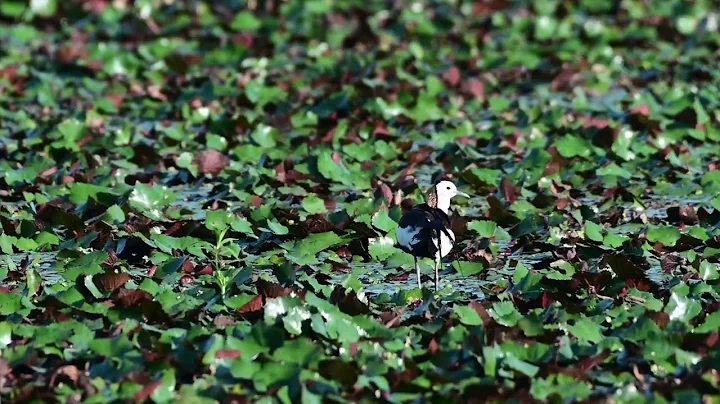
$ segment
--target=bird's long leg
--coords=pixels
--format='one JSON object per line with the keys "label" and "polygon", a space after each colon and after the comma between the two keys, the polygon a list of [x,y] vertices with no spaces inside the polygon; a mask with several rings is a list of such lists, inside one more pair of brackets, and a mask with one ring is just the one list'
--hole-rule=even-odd
{"label": "bird's long leg", "polygon": [[416,273],[417,277],[417,282],[419,290],[420,289],[422,289],[421,276],[420,268],[417,256],[414,256]]}
{"label": "bird's long leg", "polygon": [[442,254],[441,248],[442,250],[441,235],[439,231],[437,232],[438,248],[438,253],[437,257],[435,261],[434,269],[435,281],[435,292],[437,292],[439,288],[439,268],[441,264]]}

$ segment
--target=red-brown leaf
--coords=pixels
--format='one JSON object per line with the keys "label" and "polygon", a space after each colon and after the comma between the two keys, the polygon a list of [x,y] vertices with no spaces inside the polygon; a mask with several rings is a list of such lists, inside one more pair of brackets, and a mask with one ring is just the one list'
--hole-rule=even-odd
{"label": "red-brown leaf", "polygon": [[383,182],[380,182],[376,190],[376,195],[381,196],[382,196],[385,201],[389,204],[391,203],[393,196],[392,190],[388,185]]}
{"label": "red-brown leaf", "polygon": [[5,79],[10,82],[14,82],[12,81],[17,77],[18,71],[18,67],[16,66],[7,66],[7,67],[0,69],[0,79]]}
{"label": "red-brown leaf", "polygon": [[9,364],[7,360],[8,359],[2,358],[0,356],[0,378],[3,378],[12,372],[12,368],[10,368]]}
{"label": "red-brown leaf", "polygon": [[110,292],[115,290],[125,285],[130,279],[130,275],[126,273],[106,273],[104,274],[96,275],[93,280],[95,284],[105,292]]}
{"label": "red-brown leaf", "polygon": [[254,41],[254,37],[251,33],[245,32],[241,32],[231,36],[231,40],[234,44],[241,45],[246,48],[252,48]]}
{"label": "red-brown leaf", "polygon": [[241,307],[237,310],[239,314],[255,312],[262,310],[263,306],[263,295],[257,295],[247,303]]}
{"label": "red-brown leaf", "polygon": [[209,264],[204,267],[204,268],[197,272],[197,275],[212,275],[214,272],[212,265]]}
{"label": "red-brown leaf", "polygon": [[451,87],[453,87],[457,86],[460,81],[461,77],[461,74],[459,69],[455,66],[451,66],[443,75],[443,77]]}
{"label": "red-brown leaf", "polygon": [[519,194],[520,196],[520,191],[518,187],[511,183],[507,178],[503,178],[501,182],[501,189],[507,203],[511,204],[517,201]]}
{"label": "red-brown leaf", "polygon": [[439,346],[436,340],[432,338],[428,346],[428,350],[430,354],[434,354],[439,351]]}
{"label": "red-brown leaf", "polygon": [[72,365],[66,365],[62,366],[55,371],[51,377],[50,382],[50,386],[55,386],[57,381],[62,382],[66,382],[66,384],[69,380],[74,387],[80,375],[80,370],[76,366]]}
{"label": "red-brown leaf", "polygon": [[55,59],[59,64],[72,65],[76,64],[78,60],[82,59],[86,59],[89,55],[89,51],[82,46],[82,45],[71,43],[70,44],[66,44],[58,49],[55,54]]}
{"label": "red-brown leaf", "polygon": [[547,293],[549,292],[544,292],[542,296],[542,308],[545,309],[549,307],[554,301],[554,299]]}
{"label": "red-brown leaf", "polygon": [[269,282],[262,279],[258,279],[256,283],[256,288],[259,295],[263,295],[267,298],[273,298],[287,296],[292,292],[292,288],[285,288],[278,284],[273,282]]}
{"label": "red-brown leaf", "polygon": [[156,389],[162,385],[162,381],[158,380],[150,383],[146,385],[143,389],[134,396],[134,401],[140,403],[138,402],[143,402],[149,398]]}
{"label": "red-brown leaf", "polygon": [[712,348],[716,345],[720,337],[717,331],[712,331],[705,340],[705,343],[707,347]]}
{"label": "red-brown leaf", "polygon": [[114,108],[120,109],[125,97],[121,94],[112,94],[105,97],[116,107]]}
{"label": "red-brown leaf", "polygon": [[143,290],[137,289],[122,289],[118,292],[117,299],[122,307],[127,308],[133,307],[140,304],[144,302],[152,301],[154,297],[147,292]]}
{"label": "red-brown leaf", "polygon": [[509,6],[509,2],[505,0],[486,0],[484,1],[476,1],[472,2],[472,12],[475,17],[481,17],[485,16],[490,15],[495,12],[503,10]]}
{"label": "red-brown leaf", "polygon": [[583,116],[577,118],[583,123],[583,128],[592,128],[603,129],[609,126],[611,120],[605,119],[596,118],[588,117],[581,117]]}
{"label": "red-brown leaf", "polygon": [[198,171],[202,174],[218,175],[229,163],[229,158],[224,154],[216,150],[206,150],[196,155],[195,162],[198,167]]}
{"label": "red-brown leaf", "polygon": [[670,321],[670,318],[668,313],[662,312],[649,312],[648,311],[647,316],[655,322],[660,329],[662,329],[666,328]]}
{"label": "red-brown leaf", "polygon": [[484,82],[478,79],[470,79],[465,85],[466,91],[480,101],[484,101],[485,97],[485,87]]}
{"label": "red-brown leaf", "polygon": [[373,133],[374,136],[383,135],[381,136],[386,136],[390,135],[390,133],[386,126],[384,122],[381,121],[376,123]]}
{"label": "red-brown leaf", "polygon": [[645,104],[642,104],[632,109],[631,113],[633,114],[640,115],[647,117],[650,115],[650,109],[649,105]]}
{"label": "red-brown leaf", "polygon": [[490,316],[485,308],[481,303],[476,301],[473,301],[468,305],[476,311],[482,320],[484,326],[486,327],[490,324],[491,320]]}
{"label": "red-brown leaf", "polygon": [[286,174],[286,170],[284,162],[282,162],[275,166],[276,178],[278,181],[284,184],[287,184]]}
{"label": "red-brown leaf", "polygon": [[661,267],[664,272],[669,274],[675,271],[681,263],[682,257],[675,254],[665,254],[661,260]]}
{"label": "red-brown leaf", "polygon": [[412,166],[423,163],[427,162],[430,156],[430,150],[426,148],[427,149],[423,149],[416,152],[411,153],[408,159],[410,165]]}
{"label": "red-brown leaf", "polygon": [[240,358],[241,354],[240,350],[234,349],[227,349],[223,350],[220,350],[216,351],[215,356],[216,359],[235,359]]}
{"label": "red-brown leaf", "polygon": [[600,354],[584,359],[579,362],[578,367],[585,373],[586,373],[596,366],[604,362],[610,355],[609,351],[605,350],[600,353]]}
{"label": "red-brown leaf", "polygon": [[193,273],[196,265],[193,261],[188,259],[183,262],[182,268],[182,272],[189,274],[189,273]]}
{"label": "red-brown leaf", "polygon": [[221,328],[231,326],[235,324],[235,321],[231,318],[227,316],[221,315],[220,315],[215,318],[213,322],[216,327]]}

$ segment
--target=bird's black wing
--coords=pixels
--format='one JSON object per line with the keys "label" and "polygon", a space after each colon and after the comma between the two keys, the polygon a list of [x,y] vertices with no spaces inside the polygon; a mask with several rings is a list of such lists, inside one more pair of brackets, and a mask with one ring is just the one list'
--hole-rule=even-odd
{"label": "bird's black wing", "polygon": [[448,215],[440,209],[430,207],[426,204],[419,204],[401,218],[399,225],[403,227],[417,223],[427,222],[432,223],[436,223],[444,227],[449,228],[450,226],[450,220]]}
{"label": "bird's black wing", "polygon": [[437,247],[431,241],[433,237],[437,238],[439,243],[440,235],[442,232],[452,240],[453,238],[448,231],[450,227],[450,221],[449,216],[439,209],[430,207],[426,204],[419,204],[401,218],[399,225],[400,228],[404,228],[411,227],[419,230],[417,237],[418,242],[414,244],[412,249],[408,249],[403,246],[397,245],[401,249],[416,256],[423,257],[434,258],[437,252]]}
{"label": "bird's black wing", "polygon": [[[449,216],[445,212],[440,209],[430,207],[426,204],[422,204],[422,210],[425,212],[426,216],[430,221],[430,228],[434,231],[438,246],[440,245],[441,233],[446,235],[449,239],[454,241],[454,237],[447,231],[451,228],[451,224]],[[435,251],[432,256],[435,257]]]}

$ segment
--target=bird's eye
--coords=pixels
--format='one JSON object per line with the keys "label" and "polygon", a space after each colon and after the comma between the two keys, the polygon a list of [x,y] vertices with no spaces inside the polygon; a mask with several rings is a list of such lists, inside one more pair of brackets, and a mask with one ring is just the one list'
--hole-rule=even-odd
{"label": "bird's eye", "polygon": [[447,187],[447,190],[450,190],[451,188],[452,187]]}

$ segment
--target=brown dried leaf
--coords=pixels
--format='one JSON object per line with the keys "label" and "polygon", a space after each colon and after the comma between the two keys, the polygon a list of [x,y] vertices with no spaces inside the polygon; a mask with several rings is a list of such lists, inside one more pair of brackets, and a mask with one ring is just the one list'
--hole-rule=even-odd
{"label": "brown dried leaf", "polygon": [[502,193],[507,201],[508,205],[512,204],[517,200],[520,193],[520,189],[515,185],[510,182],[507,177],[502,179],[500,186]]}
{"label": "brown dried leaf", "polygon": [[197,276],[206,275],[213,275],[214,271],[213,266],[209,264],[197,272]]}
{"label": "brown dried leaf", "polygon": [[453,87],[457,86],[460,81],[461,77],[461,73],[459,69],[455,66],[451,66],[447,71],[443,73],[443,79],[452,87]]}
{"label": "brown dried leaf", "polygon": [[161,87],[158,85],[150,85],[147,89],[147,93],[149,97],[160,101],[167,102],[168,98],[162,91]]}
{"label": "brown dried leaf", "polygon": [[123,308],[127,308],[134,307],[141,304],[145,302],[149,302],[153,300],[153,296],[147,292],[143,290],[137,289],[120,289],[117,295],[117,300]]}
{"label": "brown dried leaf", "polygon": [[251,33],[245,32],[240,32],[230,37],[232,42],[237,45],[241,45],[246,48],[251,49],[255,41],[254,37]]}
{"label": "brown dried leaf", "polygon": [[0,357],[0,378],[2,378],[6,376],[12,372],[12,368],[10,368],[9,364],[7,360],[7,359]]}
{"label": "brown dried leaf", "polygon": [[216,150],[207,150],[196,155],[195,162],[198,167],[198,171],[202,174],[218,175],[229,163],[229,158],[224,154]]}
{"label": "brown dried leaf", "polygon": [[382,121],[378,121],[377,123],[376,121],[375,127],[373,131],[373,136],[388,136],[391,134],[390,133],[385,124],[386,123]]}
{"label": "brown dried leaf", "polygon": [[631,110],[631,114],[639,115],[647,117],[650,115],[650,108],[648,104],[643,104],[636,107]]}
{"label": "brown dried leaf", "polygon": [[684,258],[675,253],[670,253],[663,256],[661,260],[661,267],[664,273],[671,273],[675,271],[681,264]]}
{"label": "brown dried leaf", "polygon": [[138,402],[143,402],[147,400],[151,396],[154,391],[162,385],[162,380],[158,380],[148,384],[139,392],[134,396],[134,401],[140,403]]}
{"label": "brown dried leaf", "polygon": [[280,163],[274,167],[276,174],[276,179],[280,182],[284,184],[287,184],[285,163],[283,162]]}
{"label": "brown dried leaf", "polygon": [[388,205],[391,204],[393,197],[392,189],[386,184],[384,182],[380,182],[377,187],[375,191],[375,196],[377,197],[381,196],[387,203]]}
{"label": "brown dried leaf", "polygon": [[665,329],[669,323],[670,322],[670,318],[668,313],[662,312],[647,312],[646,315],[657,324],[660,329]]}
{"label": "brown dried leaf", "polygon": [[56,61],[60,64],[69,65],[74,65],[78,60],[85,59],[89,58],[89,51],[80,44],[74,43],[68,43],[56,50],[55,57]]}
{"label": "brown dried leaf", "polygon": [[222,328],[234,325],[236,322],[231,318],[227,316],[222,315],[218,315],[213,321],[214,325],[219,328]]}
{"label": "brown dried leaf", "polygon": [[482,1],[476,1],[472,2],[472,10],[473,16],[477,17],[481,17],[489,15],[502,10],[509,6],[509,2],[506,0],[486,0]]}
{"label": "brown dried leaf", "polygon": [[482,320],[484,328],[488,326],[492,320],[484,306],[479,302],[475,301],[472,301],[469,305],[470,307],[476,311]]}
{"label": "brown dried leaf", "polygon": [[408,159],[410,166],[414,166],[420,164],[425,163],[429,160],[431,152],[430,148],[424,148],[416,152],[411,153]]}
{"label": "brown dried leaf", "polygon": [[355,291],[348,291],[341,287],[336,287],[333,291],[330,297],[330,301],[334,304],[339,307],[341,311],[352,316],[364,314],[367,314],[370,310],[367,304],[359,300]]}
{"label": "brown dried leaf", "polygon": [[705,343],[708,348],[713,348],[718,342],[719,339],[720,341],[720,336],[717,331],[714,331],[709,334],[705,340]]}
{"label": "brown dried leaf", "polygon": [[260,293],[252,299],[247,303],[238,309],[237,312],[241,314],[246,313],[256,312],[262,310],[263,306],[263,297]]}
{"label": "brown dried leaf", "polygon": [[435,339],[431,339],[431,340],[428,346],[428,351],[430,354],[434,354],[439,351],[439,345]]}
{"label": "brown dried leaf", "polygon": [[76,366],[72,365],[65,365],[57,369],[51,378],[50,384],[54,386],[57,378],[63,378],[67,381],[70,380],[74,386],[81,374],[80,370]]}
{"label": "brown dried leaf", "polygon": [[472,95],[482,103],[485,99],[485,87],[484,82],[478,79],[469,79],[464,86],[466,92]]}
{"label": "brown dried leaf", "polygon": [[603,129],[608,127],[610,123],[610,120],[590,117],[581,116],[577,118],[583,123],[583,128],[590,128]]}
{"label": "brown dried leaf", "polygon": [[107,293],[115,290],[125,285],[130,279],[130,274],[124,273],[108,273],[97,275],[93,278],[94,284],[98,286],[103,292]]}
{"label": "brown dried leaf", "polygon": [[234,349],[223,349],[225,350],[220,350],[216,351],[215,356],[216,359],[235,359],[240,358],[241,354],[240,350]]}

